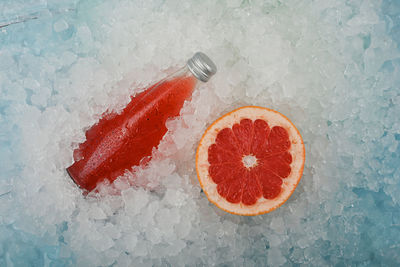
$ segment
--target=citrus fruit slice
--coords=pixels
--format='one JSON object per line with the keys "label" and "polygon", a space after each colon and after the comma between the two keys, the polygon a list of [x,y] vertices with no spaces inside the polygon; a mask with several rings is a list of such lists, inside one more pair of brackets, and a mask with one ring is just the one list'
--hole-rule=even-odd
{"label": "citrus fruit slice", "polygon": [[305,151],[303,141],[299,132],[288,118],[276,111],[262,107],[252,106],[246,106],[232,111],[215,121],[205,132],[199,144],[196,155],[196,166],[197,174],[200,184],[208,199],[218,207],[230,213],[241,215],[255,215],[267,213],[279,207],[291,196],[300,180],[302,175],[305,159]]}

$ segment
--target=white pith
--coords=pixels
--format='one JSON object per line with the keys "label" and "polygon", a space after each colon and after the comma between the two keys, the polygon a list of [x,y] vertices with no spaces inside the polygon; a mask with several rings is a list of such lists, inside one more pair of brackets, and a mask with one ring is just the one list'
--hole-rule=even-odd
{"label": "white pith", "polygon": [[[276,112],[267,109],[255,107],[246,107],[237,110],[222,118],[218,121],[214,123],[203,137],[197,153],[197,167],[199,179],[209,200],[224,210],[237,214],[244,215],[248,215],[262,213],[275,209],[289,198],[297,184],[301,176],[302,168],[304,164],[305,157],[304,152],[304,145],[300,135],[296,129],[287,118]],[[289,176],[283,179],[282,190],[280,194],[272,200],[261,197],[254,205],[248,206],[242,203],[234,204],[229,202],[218,194],[217,189],[217,184],[213,182],[208,172],[210,164],[208,162],[208,150],[209,146],[215,143],[215,139],[219,131],[227,127],[231,127],[245,118],[253,120],[261,119],[267,122],[270,128],[276,126],[280,126],[284,128],[288,131],[291,144],[289,151],[292,155],[291,172]]]}
{"label": "white pith", "polygon": [[256,166],[257,166],[258,159],[253,155],[249,154],[251,155],[247,155],[243,156],[242,161],[243,165],[248,169],[252,168]]}

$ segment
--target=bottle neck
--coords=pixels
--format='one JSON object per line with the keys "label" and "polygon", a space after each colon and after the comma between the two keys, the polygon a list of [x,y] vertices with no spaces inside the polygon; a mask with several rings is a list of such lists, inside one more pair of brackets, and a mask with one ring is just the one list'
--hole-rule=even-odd
{"label": "bottle neck", "polygon": [[184,78],[191,78],[191,77],[196,80],[196,83],[201,80],[197,77],[194,74],[189,68],[186,64],[185,66],[179,69],[173,73],[171,74],[162,81],[169,80],[179,78],[179,77]]}

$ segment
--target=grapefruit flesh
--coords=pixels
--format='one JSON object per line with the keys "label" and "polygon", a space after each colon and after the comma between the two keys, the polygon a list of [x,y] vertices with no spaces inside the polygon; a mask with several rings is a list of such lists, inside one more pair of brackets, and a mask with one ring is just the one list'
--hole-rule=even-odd
{"label": "grapefruit flesh", "polygon": [[275,111],[266,108],[251,106],[237,109],[225,115],[212,124],[206,131],[199,144],[196,156],[196,166],[199,182],[210,201],[220,208],[230,213],[242,215],[255,215],[270,212],[284,203],[293,192],[301,178],[305,159],[304,145],[300,133],[292,123],[283,115]]}

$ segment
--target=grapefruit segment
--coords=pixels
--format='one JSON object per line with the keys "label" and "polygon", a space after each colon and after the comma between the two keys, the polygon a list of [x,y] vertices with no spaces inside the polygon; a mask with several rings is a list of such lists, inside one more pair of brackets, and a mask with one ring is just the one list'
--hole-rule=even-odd
{"label": "grapefruit segment", "polygon": [[257,119],[254,123],[254,135],[253,139],[251,152],[255,155],[259,156],[259,157],[267,151],[266,146],[267,148],[267,141],[270,134],[270,129],[268,123],[265,121]]}
{"label": "grapefruit segment", "polygon": [[199,144],[196,155],[196,170],[201,187],[210,201],[220,208],[230,213],[242,215],[255,215],[270,212],[284,203],[293,192],[301,178],[305,159],[304,145],[300,133],[292,123],[283,115],[275,111],[265,108],[253,106],[248,106],[237,109],[223,116],[212,124],[205,132]]}
{"label": "grapefruit segment", "polygon": [[237,140],[237,143],[238,147],[243,154],[249,154],[250,152],[251,147],[252,143],[252,138],[248,138],[253,136],[253,124],[251,120],[247,119],[240,120],[240,124],[237,124],[233,125],[232,129],[235,136]]}
{"label": "grapefruit segment", "polygon": [[257,201],[262,195],[262,190],[257,177],[255,173],[253,172],[246,172],[244,182],[243,188],[242,203],[246,205],[254,205]]}

